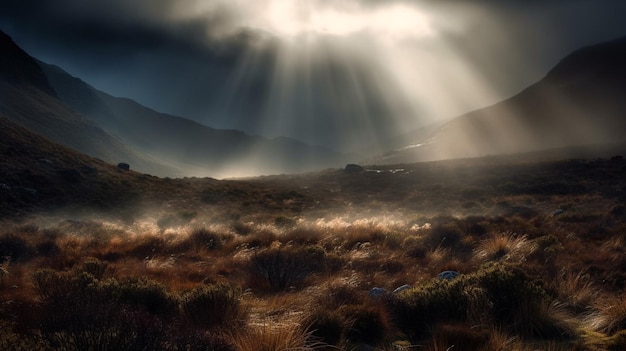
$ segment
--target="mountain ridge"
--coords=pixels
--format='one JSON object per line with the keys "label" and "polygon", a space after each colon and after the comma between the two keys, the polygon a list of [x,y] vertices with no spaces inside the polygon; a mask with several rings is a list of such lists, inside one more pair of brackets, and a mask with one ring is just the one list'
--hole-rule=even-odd
{"label": "mountain ridge", "polygon": [[209,127],[187,119],[158,112],[127,98],[114,97],[98,90],[79,79],[68,74],[60,68],[35,59],[22,50],[8,35],[2,33],[0,39],[6,63],[0,69],[0,112],[19,124],[54,141],[114,164],[118,162],[130,163],[133,168],[153,175],[174,177],[189,176],[204,176],[221,177],[300,172],[343,165],[349,157],[326,148],[311,146],[291,138],[277,138],[271,139],[249,135],[237,130],[221,130]]}
{"label": "mountain ridge", "polygon": [[478,157],[501,153],[508,154],[589,145],[623,143],[626,133],[626,58],[626,37],[580,49],[565,57],[540,80],[513,96],[487,107],[472,111],[452,119],[428,135],[411,143],[414,147],[399,149],[375,160],[386,164],[425,161],[450,158]]}
{"label": "mountain ridge", "polygon": [[[159,112],[138,103],[131,99],[113,96],[92,87],[78,78],[72,76],[58,67],[41,62],[42,67],[62,100],[83,114],[88,116],[112,134],[117,136],[134,147],[164,162],[186,168],[185,175],[195,175],[202,174],[204,169],[211,168],[214,173],[210,176],[232,173],[239,165],[231,165],[239,160],[242,166],[252,168],[263,173],[299,172],[342,165],[349,157],[327,148],[309,145],[294,139],[285,137],[269,138],[251,135],[232,129],[216,129],[182,117]],[[258,156],[253,155],[253,151],[257,152]],[[228,170],[219,171],[222,167]]]}

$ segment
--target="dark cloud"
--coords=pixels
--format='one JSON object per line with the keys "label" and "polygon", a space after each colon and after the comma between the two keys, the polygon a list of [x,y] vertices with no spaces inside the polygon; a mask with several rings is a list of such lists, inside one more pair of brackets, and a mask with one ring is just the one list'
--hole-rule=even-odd
{"label": "dark cloud", "polygon": [[[440,91],[463,97],[464,93],[458,82],[469,75],[493,94],[476,96],[466,93],[467,102],[443,110],[440,114],[461,112],[508,96],[539,79],[561,58],[577,48],[626,34],[626,25],[620,16],[626,12],[626,2],[607,0],[536,1],[508,0],[361,0],[347,1],[315,0],[301,1],[303,21],[319,8],[352,11],[374,11],[393,4],[413,6],[424,11],[434,32],[428,36],[404,39],[403,50],[396,53],[383,46],[376,46],[371,36],[379,33],[352,33],[346,38],[332,34],[318,34],[314,46],[301,44],[310,39],[306,35],[283,38],[275,28],[299,23],[280,23],[269,17],[272,1],[216,0],[210,1],[188,0],[19,0],[0,3],[0,27],[28,52],[44,61],[58,65],[95,86],[117,96],[126,96],[159,110],[192,118],[215,127],[241,129],[251,133],[285,134],[318,143],[359,145],[406,128],[410,120],[422,122],[420,105],[445,106],[448,100],[435,105],[436,98],[426,94],[438,84]],[[402,62],[410,68],[411,64],[436,78],[430,81],[398,82],[404,75],[393,70],[397,68],[396,55],[407,52],[418,53]],[[419,55],[428,56],[433,67],[420,67]],[[464,68],[460,72],[442,67],[443,63]]]}

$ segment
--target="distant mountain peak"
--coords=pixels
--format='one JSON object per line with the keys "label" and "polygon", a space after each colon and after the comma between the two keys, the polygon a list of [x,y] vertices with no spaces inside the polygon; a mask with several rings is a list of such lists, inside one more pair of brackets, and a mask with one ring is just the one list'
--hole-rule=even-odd
{"label": "distant mountain peak", "polygon": [[54,90],[51,86],[44,72],[34,59],[21,49],[13,40],[10,36],[1,31],[0,32],[0,64],[0,82],[4,82],[13,85],[29,85],[37,88],[53,96],[57,96]]}
{"label": "distant mountain peak", "polygon": [[561,60],[553,69],[549,71],[546,77],[546,82],[554,84],[565,84],[587,79],[600,77],[615,78],[626,75],[626,37],[620,38],[594,45],[587,46],[575,51]]}

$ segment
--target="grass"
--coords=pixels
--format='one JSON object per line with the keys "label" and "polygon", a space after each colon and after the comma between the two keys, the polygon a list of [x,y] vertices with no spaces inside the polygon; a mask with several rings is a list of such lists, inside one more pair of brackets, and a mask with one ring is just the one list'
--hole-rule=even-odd
{"label": "grass", "polygon": [[[33,212],[30,217],[6,218],[0,227],[0,348],[16,349],[137,348],[176,350],[255,350],[362,349],[489,350],[620,350],[626,345],[626,304],[622,295],[626,286],[626,217],[624,211],[626,168],[622,162],[602,160],[539,162],[502,162],[495,158],[403,165],[405,174],[346,174],[336,169],[294,176],[287,175],[238,180],[140,178],[135,172],[108,175],[104,164],[99,174],[117,197],[131,184],[141,184],[142,193],[133,192],[132,211]],[[21,211],[44,208],[21,196],[17,202]],[[459,271],[459,277],[450,281],[438,280],[437,273],[446,270]],[[372,288],[384,288],[387,293],[377,297],[369,296]],[[406,283],[413,287],[396,294],[391,291]],[[555,188],[539,184],[550,178]]]}

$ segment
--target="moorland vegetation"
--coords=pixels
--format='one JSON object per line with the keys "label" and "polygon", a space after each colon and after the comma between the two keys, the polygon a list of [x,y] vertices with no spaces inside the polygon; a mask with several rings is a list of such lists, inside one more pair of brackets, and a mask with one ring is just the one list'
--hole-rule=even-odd
{"label": "moorland vegetation", "polygon": [[[110,171],[127,188],[139,183],[130,203],[97,204],[96,211],[86,205],[47,212],[40,209],[14,217],[5,216],[0,229],[0,350],[368,350],[622,350],[626,348],[626,163],[621,157],[540,161],[522,157],[495,157],[479,159],[435,162],[379,168],[351,174],[338,170],[234,180],[146,178],[146,182],[132,183],[133,172]],[[460,273],[450,280],[437,277],[443,270]]]}

